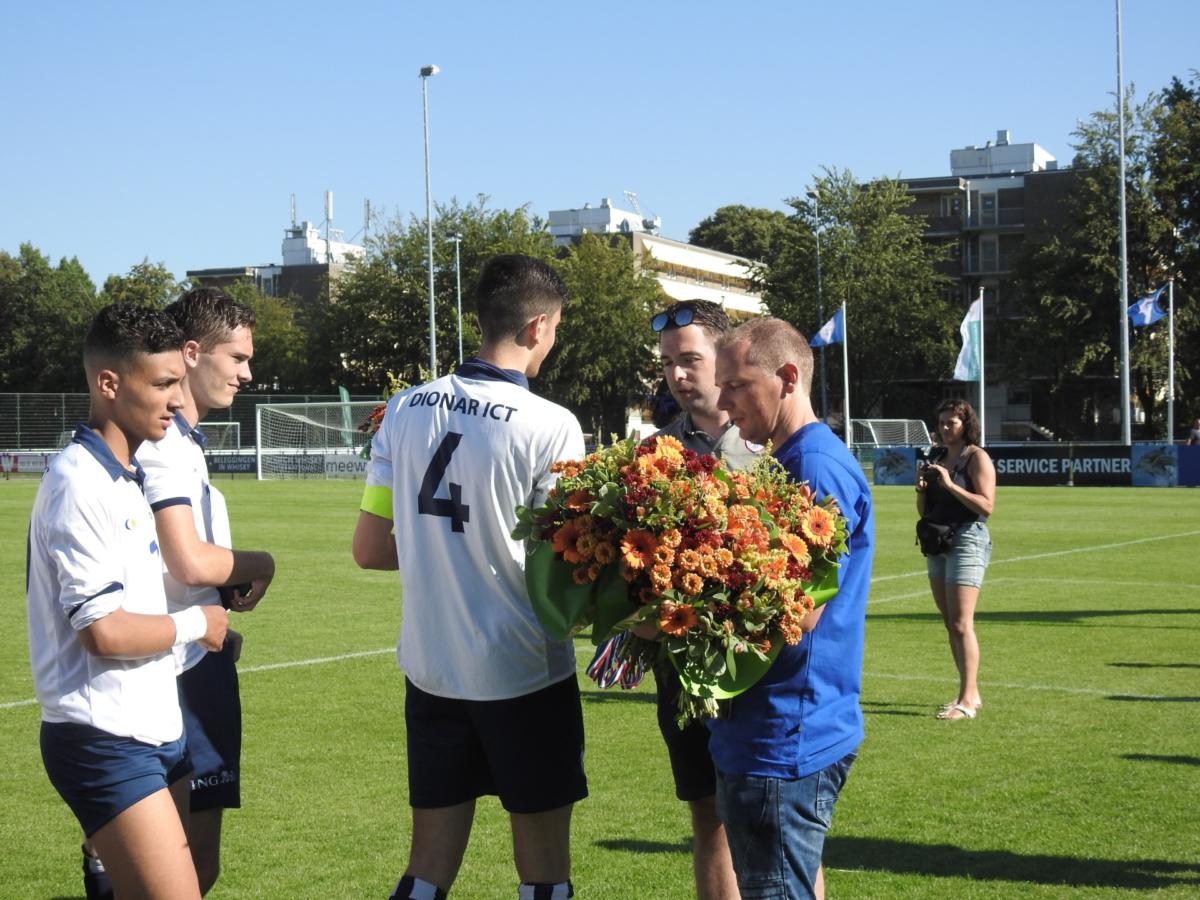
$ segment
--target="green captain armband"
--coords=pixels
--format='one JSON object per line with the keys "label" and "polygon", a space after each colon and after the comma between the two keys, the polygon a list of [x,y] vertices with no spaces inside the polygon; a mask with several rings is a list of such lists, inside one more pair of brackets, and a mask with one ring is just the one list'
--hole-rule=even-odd
{"label": "green captain armband", "polygon": [[369,485],[365,487],[360,505],[360,510],[385,519],[391,520],[393,516],[392,501],[392,489],[387,487]]}

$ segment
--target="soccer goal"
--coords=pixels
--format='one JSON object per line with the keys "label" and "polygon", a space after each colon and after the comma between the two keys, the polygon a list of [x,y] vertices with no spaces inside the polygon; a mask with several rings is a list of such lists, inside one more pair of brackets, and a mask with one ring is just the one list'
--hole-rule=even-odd
{"label": "soccer goal", "polygon": [[851,419],[853,443],[854,447],[892,447],[896,446],[911,447],[927,447],[931,445],[930,435],[924,421],[915,419]]}
{"label": "soccer goal", "polygon": [[257,472],[260,479],[299,477],[316,478],[365,477],[366,461],[361,454],[369,439],[359,428],[378,405],[378,401],[351,401],[344,402],[274,404],[259,404],[256,409],[257,432],[256,439]]}
{"label": "soccer goal", "polygon": [[240,422],[234,421],[214,421],[200,423],[200,429],[208,440],[208,450],[235,451],[241,449],[241,441]]}

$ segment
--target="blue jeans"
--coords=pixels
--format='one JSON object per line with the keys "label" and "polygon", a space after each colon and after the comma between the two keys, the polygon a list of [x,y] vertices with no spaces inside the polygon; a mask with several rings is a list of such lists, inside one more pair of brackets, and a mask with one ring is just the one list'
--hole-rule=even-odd
{"label": "blue jeans", "polygon": [[826,833],[831,823],[834,806],[856,754],[852,753],[817,773],[797,779],[734,775],[718,771],[716,800],[718,813],[725,827],[742,900],[795,900],[815,897],[815,885]]}

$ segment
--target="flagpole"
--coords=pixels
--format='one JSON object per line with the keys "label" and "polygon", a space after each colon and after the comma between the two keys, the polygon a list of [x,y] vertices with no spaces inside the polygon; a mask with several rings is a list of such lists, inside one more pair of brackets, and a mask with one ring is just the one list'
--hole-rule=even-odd
{"label": "flagpole", "polygon": [[853,444],[852,427],[850,413],[850,395],[849,388],[850,382],[848,364],[848,325],[846,313],[846,305],[844,301],[841,310],[842,314],[843,336],[842,344],[843,352],[844,408],[843,412],[845,423],[845,439],[847,448],[851,448]]}
{"label": "flagpole", "polygon": [[1173,303],[1174,281],[1172,277],[1168,283],[1168,333],[1169,337],[1168,350],[1168,379],[1167,402],[1167,443],[1174,443],[1174,385],[1175,381],[1174,366],[1174,307]]}
{"label": "flagpole", "polygon": [[1119,193],[1120,291],[1120,329],[1121,351],[1120,382],[1120,403],[1122,423],[1122,443],[1127,446],[1132,444],[1131,429],[1128,307],[1128,264],[1126,230],[1126,186],[1125,133],[1121,17],[1121,0],[1115,0],[1116,14],[1117,86],[1118,123]]}
{"label": "flagpole", "polygon": [[979,291],[980,314],[979,325],[979,401],[980,446],[986,446],[986,394],[984,364],[984,288],[981,284]]}

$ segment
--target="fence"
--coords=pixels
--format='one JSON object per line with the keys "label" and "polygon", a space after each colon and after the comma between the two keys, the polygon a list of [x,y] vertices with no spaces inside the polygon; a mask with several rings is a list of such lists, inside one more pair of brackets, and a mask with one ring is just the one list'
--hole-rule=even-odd
{"label": "fence", "polygon": [[[60,449],[69,439],[77,422],[87,421],[89,407],[88,394],[62,393],[0,393],[0,451],[43,451]],[[242,448],[254,446],[256,438],[256,407],[263,403],[302,403],[335,402],[341,399],[335,394],[239,393],[230,408],[212,411],[204,422],[236,422],[240,424],[240,440]],[[371,401],[379,398],[370,395],[352,395],[351,400]]]}

